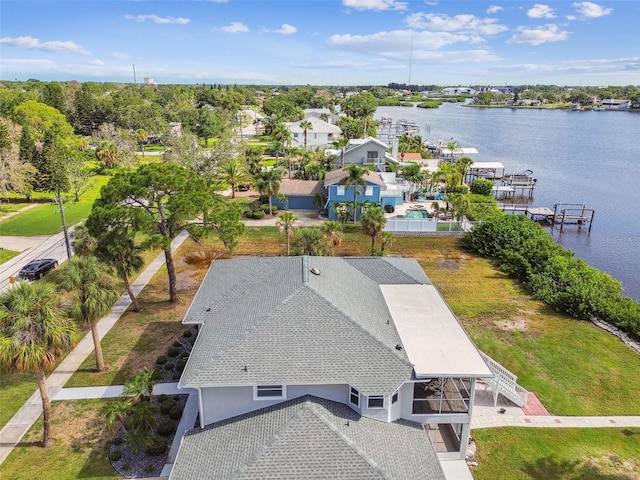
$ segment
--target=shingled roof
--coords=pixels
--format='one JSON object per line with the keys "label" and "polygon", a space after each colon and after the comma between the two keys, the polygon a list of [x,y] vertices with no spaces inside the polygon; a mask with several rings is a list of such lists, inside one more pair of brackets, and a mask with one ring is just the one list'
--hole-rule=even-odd
{"label": "shingled roof", "polygon": [[445,476],[426,432],[420,423],[403,420],[388,423],[362,417],[346,405],[312,396],[305,396],[290,401],[218,422],[203,429],[195,429],[185,434],[170,479],[175,480],[210,479],[237,479],[276,478],[284,480],[318,478],[338,478],[342,480],[391,479],[412,480],[444,480]]}
{"label": "shingled roof", "polygon": [[[412,376],[413,367],[403,349],[395,349],[402,343],[380,288],[383,284],[421,285],[431,283],[414,259],[306,257],[245,258],[214,261],[183,322],[203,324],[180,382],[180,387],[190,388],[268,384],[350,384],[365,394],[390,394]],[[315,268],[319,275],[310,272]]]}

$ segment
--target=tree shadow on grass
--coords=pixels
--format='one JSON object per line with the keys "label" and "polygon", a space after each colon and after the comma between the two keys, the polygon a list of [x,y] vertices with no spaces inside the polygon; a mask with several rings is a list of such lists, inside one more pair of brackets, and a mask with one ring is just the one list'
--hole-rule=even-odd
{"label": "tree shadow on grass", "polygon": [[536,460],[535,462],[525,464],[521,470],[528,475],[528,478],[539,480],[631,480],[633,477],[623,474],[611,474],[601,472],[599,468],[593,465],[587,464],[579,460],[562,460],[558,459],[554,456],[547,456]]}

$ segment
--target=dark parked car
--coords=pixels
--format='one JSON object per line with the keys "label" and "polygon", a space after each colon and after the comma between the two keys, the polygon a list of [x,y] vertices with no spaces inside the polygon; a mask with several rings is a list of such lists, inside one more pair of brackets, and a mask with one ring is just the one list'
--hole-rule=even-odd
{"label": "dark parked car", "polygon": [[34,280],[43,278],[44,276],[52,270],[57,267],[58,261],[54,259],[37,259],[32,261],[27,264],[20,270],[19,274],[19,278],[29,280]]}

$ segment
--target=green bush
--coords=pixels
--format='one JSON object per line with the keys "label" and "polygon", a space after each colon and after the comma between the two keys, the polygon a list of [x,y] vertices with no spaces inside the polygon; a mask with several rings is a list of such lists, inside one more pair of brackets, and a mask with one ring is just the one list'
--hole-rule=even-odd
{"label": "green bush", "polygon": [[181,348],[179,347],[173,346],[167,351],[168,356],[173,358],[178,356],[181,352]]}
{"label": "green bush", "polygon": [[156,359],[156,365],[162,365],[166,363],[167,361],[167,357],[164,355],[160,356]]}
{"label": "green bush", "polygon": [[[269,208],[269,204],[267,203],[265,203],[260,206],[261,211],[262,211],[266,214],[268,214],[270,209]],[[272,213],[275,215],[277,214],[278,208],[277,206],[272,204],[271,209]]]}
{"label": "green bush", "polygon": [[169,398],[167,394],[162,394],[157,397],[157,400],[160,404]]}
{"label": "green bush", "polygon": [[172,363],[166,363],[164,366],[164,370],[167,371],[173,371],[175,367],[176,366]]}
{"label": "green bush", "polygon": [[187,360],[183,358],[184,359],[180,359],[176,364],[176,366],[175,368],[177,372],[182,372],[186,366]]}
{"label": "green bush", "polygon": [[494,183],[488,179],[479,178],[473,180],[470,186],[470,191],[472,194],[476,194],[488,197],[490,197],[492,194]]}
{"label": "green bush", "polygon": [[122,457],[122,452],[119,450],[113,450],[110,454],[109,456],[112,461],[119,461]]}
{"label": "green bush", "polygon": [[166,399],[160,403],[160,410],[162,414],[169,414],[172,408],[176,406],[176,401],[168,398]]}
{"label": "green bush", "polygon": [[182,345],[177,339],[175,342],[174,340],[173,347],[181,348],[182,346]]}
{"label": "green bush", "polygon": [[174,406],[170,411],[168,416],[172,419],[176,420],[181,418],[183,412],[183,408],[179,406]]}
{"label": "green bush", "polygon": [[192,337],[193,334],[191,330],[187,330],[183,332],[183,337],[188,338]]}
{"label": "green bush", "polygon": [[115,437],[111,442],[112,445],[121,445],[124,441],[124,437],[120,437]]}
{"label": "green bush", "polygon": [[170,420],[167,420],[163,421],[158,425],[157,432],[158,435],[167,437],[175,433],[177,428],[176,423]]}
{"label": "green bush", "polygon": [[168,442],[164,438],[157,436],[152,437],[152,438],[147,446],[146,451],[149,455],[154,456],[161,455],[167,451],[168,447]]}

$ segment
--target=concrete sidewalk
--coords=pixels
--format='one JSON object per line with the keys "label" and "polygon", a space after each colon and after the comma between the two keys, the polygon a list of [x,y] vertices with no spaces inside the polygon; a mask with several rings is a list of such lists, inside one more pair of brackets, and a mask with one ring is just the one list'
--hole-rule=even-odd
{"label": "concrete sidewalk", "polygon": [[[39,390],[36,391],[0,432],[0,464],[2,463],[28,430],[42,413],[42,404]],[[91,332],[89,332],[67,356],[47,379],[50,397],[55,400],[63,389],[64,385],[86,358],[94,349]],[[102,318],[97,325],[101,340],[115,324],[120,317],[127,309],[132,302],[126,291],[114,306],[109,314]],[[136,279],[132,284],[133,293],[137,296],[160,268],[164,265],[165,259],[162,252],[153,261]],[[189,235],[184,230],[172,241],[172,250],[177,249]]]}

